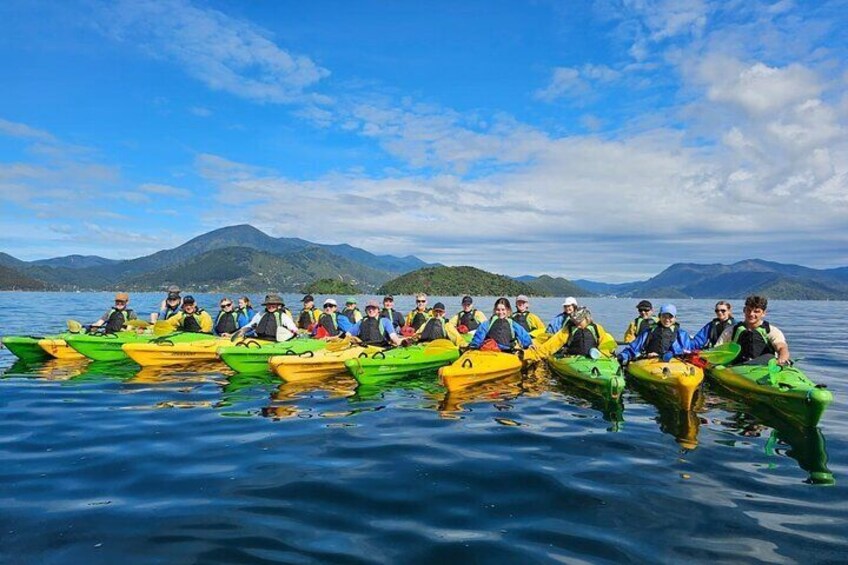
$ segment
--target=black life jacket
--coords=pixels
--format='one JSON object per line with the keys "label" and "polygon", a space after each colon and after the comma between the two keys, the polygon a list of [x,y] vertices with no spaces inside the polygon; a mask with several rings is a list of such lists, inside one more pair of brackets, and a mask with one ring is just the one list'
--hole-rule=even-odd
{"label": "black life jacket", "polygon": [[381,322],[381,318],[365,317],[360,323],[359,334],[359,338],[361,342],[367,345],[382,345],[386,344],[386,337],[385,330]]}
{"label": "black life jacket", "polygon": [[431,317],[428,311],[422,312],[415,310],[410,324],[412,328],[416,331]]}
{"label": "black life jacket", "polygon": [[706,348],[714,346],[726,328],[735,324],[735,321],[733,317],[729,317],[727,321],[723,322],[716,318],[711,321],[711,325],[708,340],[704,347]]}
{"label": "black life jacket", "polygon": [[333,313],[333,314],[322,313],[318,321],[318,326],[322,327],[327,331],[328,335],[333,337],[338,336],[341,332],[338,327],[337,318],[337,314]]}
{"label": "black life jacket", "polygon": [[381,311],[380,317],[389,319],[392,323],[396,330],[404,326],[405,321],[401,313],[394,310],[390,309],[384,307]]}
{"label": "black life jacket", "polygon": [[348,318],[351,324],[355,324],[357,320],[356,319],[355,313],[361,311],[355,307],[352,309],[345,308],[341,313]]}
{"label": "black life jacket", "polygon": [[599,341],[599,333],[595,323],[589,323],[586,328],[573,328],[563,349],[566,355],[573,355],[588,356],[591,349],[598,347]]}
{"label": "black life jacket", "polygon": [[753,330],[748,330],[742,321],[733,327],[733,341],[739,344],[741,348],[740,358],[736,362],[745,362],[756,358],[766,354],[773,354],[776,352],[768,339],[768,334],[770,331],[770,325],[766,320],[761,325]]}
{"label": "black life jacket", "polygon": [[216,318],[215,327],[215,333],[220,335],[225,333],[232,334],[238,330],[238,313],[233,311],[228,312],[221,310]]}
{"label": "black life jacket", "polygon": [[486,338],[494,339],[499,345],[510,349],[514,347],[515,339],[515,333],[510,319],[493,317],[490,321]]}
{"label": "black life jacket", "polygon": [[480,325],[475,316],[477,311],[476,308],[472,308],[470,311],[466,312],[462,311],[457,314],[458,318],[457,326],[463,325],[467,327],[469,331],[473,331],[477,329]]}
{"label": "black life jacket", "polygon": [[527,331],[531,331],[527,318],[529,311],[525,312],[517,312],[512,315],[512,319],[521,326]]}
{"label": "black life jacket", "polygon": [[129,319],[129,314],[133,311],[130,309],[119,310],[112,307],[104,325],[104,333],[115,333],[121,331],[123,327]]}
{"label": "black life jacket", "polygon": [[426,323],[423,330],[421,331],[419,339],[420,342],[428,342],[433,340],[446,338],[447,334],[445,328],[445,321],[441,318],[431,318]]}
{"label": "black life jacket", "polygon": [[200,322],[201,318],[202,309],[198,309],[195,313],[190,315],[183,312],[183,317],[180,323],[180,329],[185,332],[203,333]]}
{"label": "black life jacket", "polygon": [[634,319],[633,323],[635,324],[635,335],[638,336],[644,331],[650,330],[657,326],[657,320],[652,317],[646,318],[641,318],[641,316]]}
{"label": "black life jacket", "polygon": [[657,324],[650,330],[650,334],[645,342],[644,351],[645,354],[654,353],[661,357],[670,350],[677,336],[679,325],[675,323],[671,327],[667,328],[661,325]]}
{"label": "black life jacket", "polygon": [[281,313],[278,311],[270,312],[266,310],[263,314],[256,326],[254,331],[257,337],[272,340],[277,340],[277,328],[282,325]]}

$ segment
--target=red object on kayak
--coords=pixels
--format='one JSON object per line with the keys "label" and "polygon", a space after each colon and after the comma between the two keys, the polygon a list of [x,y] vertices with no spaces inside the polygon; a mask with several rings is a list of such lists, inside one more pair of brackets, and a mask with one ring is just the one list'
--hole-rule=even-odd
{"label": "red object on kayak", "polygon": [[316,329],[314,338],[319,339],[329,337],[329,332],[322,326],[320,326]]}
{"label": "red object on kayak", "polygon": [[405,337],[410,337],[414,335],[415,331],[412,327],[407,325],[408,326],[403,326],[401,329],[401,334]]}
{"label": "red object on kayak", "polygon": [[465,325],[461,325],[457,326],[457,331],[461,334],[466,334],[470,332],[469,328]]}
{"label": "red object on kayak", "polygon": [[482,351],[493,351],[497,352],[501,350],[498,344],[494,339],[488,338],[482,344],[479,349]]}

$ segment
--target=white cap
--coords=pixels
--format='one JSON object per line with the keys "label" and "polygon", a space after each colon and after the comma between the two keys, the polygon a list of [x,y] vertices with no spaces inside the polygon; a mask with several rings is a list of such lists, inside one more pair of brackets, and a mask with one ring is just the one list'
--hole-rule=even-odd
{"label": "white cap", "polygon": [[563,307],[566,306],[570,305],[577,306],[578,303],[574,297],[567,297],[563,303]]}
{"label": "white cap", "polygon": [[329,298],[325,300],[323,304],[325,306],[329,304],[330,305],[337,306],[337,304],[336,300],[332,298]]}

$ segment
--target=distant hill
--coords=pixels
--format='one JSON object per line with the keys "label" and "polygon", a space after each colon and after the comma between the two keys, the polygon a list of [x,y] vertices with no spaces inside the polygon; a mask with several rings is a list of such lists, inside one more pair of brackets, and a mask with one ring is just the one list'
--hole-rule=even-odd
{"label": "distant hill", "polygon": [[507,276],[494,274],[473,267],[463,266],[461,267],[430,267],[407,273],[384,284],[379,290],[379,294],[413,294],[419,292],[436,295],[449,296],[475,295],[482,296],[502,296],[513,297],[520,294],[547,296],[548,294],[540,292],[528,284],[517,281]]}
{"label": "distant hill", "polygon": [[48,290],[48,285],[41,281],[32,278],[12,268],[6,266],[0,265],[0,289],[11,290],[25,290],[29,291]]}
{"label": "distant hill", "polygon": [[546,295],[557,296],[594,296],[595,294],[580,287],[567,279],[559,277],[555,278],[547,275],[542,275],[526,282],[527,284],[536,290],[536,294],[544,296]]}
{"label": "distant hill", "polygon": [[646,281],[639,281],[635,282],[614,284],[582,279],[577,279],[572,282],[582,288],[597,295],[616,296],[625,296]]}
{"label": "distant hill", "polygon": [[302,292],[315,295],[320,294],[324,295],[341,294],[346,294],[351,295],[360,294],[360,289],[353,283],[333,278],[325,278],[311,282],[302,289]]}
{"label": "distant hill", "polygon": [[92,267],[100,267],[106,265],[111,265],[121,262],[119,261],[96,256],[70,255],[66,256],[48,259],[36,260],[29,263],[31,265],[53,267],[64,267],[72,269],[78,269]]}

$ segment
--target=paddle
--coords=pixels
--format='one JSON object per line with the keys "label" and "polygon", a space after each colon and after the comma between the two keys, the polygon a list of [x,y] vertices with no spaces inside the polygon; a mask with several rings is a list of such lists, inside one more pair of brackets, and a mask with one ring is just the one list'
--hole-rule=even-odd
{"label": "paddle", "polygon": [[165,320],[157,320],[153,326],[153,335],[165,335],[176,332],[174,326]]}
{"label": "paddle", "polygon": [[83,327],[81,323],[75,320],[68,319],[66,322],[67,327],[69,332],[77,334],[83,330]]}
{"label": "paddle", "polygon": [[353,346],[351,339],[347,338],[343,338],[339,339],[332,339],[327,341],[326,349],[331,352],[339,352],[348,349]]}
{"label": "paddle", "polygon": [[133,319],[127,321],[125,325],[129,328],[136,328],[145,329],[149,327],[150,323],[144,320],[138,319]]}
{"label": "paddle", "polygon": [[726,343],[707,350],[700,351],[697,355],[701,359],[712,365],[723,365],[731,362],[738,357],[741,351],[741,346],[736,343]]}
{"label": "paddle", "polygon": [[449,340],[445,339],[436,339],[426,344],[423,351],[428,355],[434,355],[448,351],[457,349],[457,346]]}

